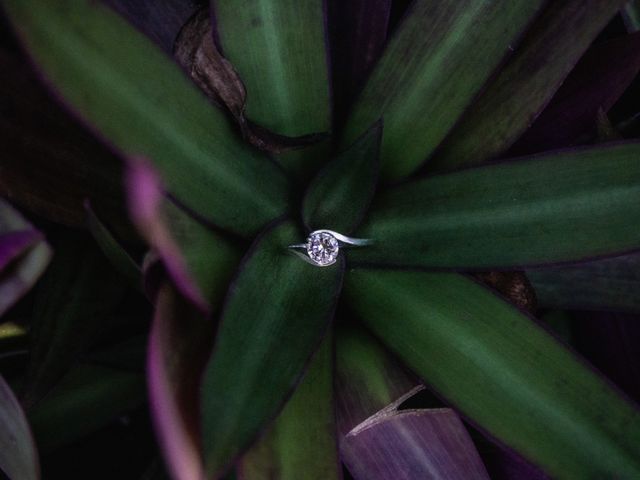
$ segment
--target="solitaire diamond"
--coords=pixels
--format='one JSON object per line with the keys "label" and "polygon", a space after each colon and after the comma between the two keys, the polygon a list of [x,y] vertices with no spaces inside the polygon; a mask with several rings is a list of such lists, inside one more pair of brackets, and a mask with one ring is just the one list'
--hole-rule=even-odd
{"label": "solitaire diamond", "polygon": [[334,264],[336,262],[339,252],[339,244],[337,239],[329,233],[325,232],[314,232],[308,237],[306,247],[309,258],[317,265],[322,266],[326,266]]}

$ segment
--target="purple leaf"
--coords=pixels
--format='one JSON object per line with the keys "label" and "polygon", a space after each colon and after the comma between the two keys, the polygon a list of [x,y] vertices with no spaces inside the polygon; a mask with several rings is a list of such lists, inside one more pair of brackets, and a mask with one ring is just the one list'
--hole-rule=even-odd
{"label": "purple leaf", "polygon": [[165,265],[169,274],[180,292],[203,312],[208,312],[210,307],[207,301],[189,271],[184,257],[170,230],[169,226],[162,216],[162,205],[166,200],[160,177],[149,163],[141,159],[135,159],[130,162],[127,177],[127,183],[130,211],[132,219],[148,242],[158,253]]}
{"label": "purple leaf", "polygon": [[41,233],[34,229],[30,229],[28,230],[16,231],[4,233],[0,232],[0,272],[3,270],[24,253],[38,241],[42,239],[43,237]]}
{"label": "purple leaf", "polygon": [[414,480],[420,478],[435,478],[445,480],[459,480],[489,479],[486,470],[471,440],[462,423],[454,411],[450,409],[433,409],[429,410],[386,411],[376,415],[357,427],[345,437],[341,444],[342,457],[350,472],[356,480]]}
{"label": "purple leaf", "polygon": [[51,252],[49,247],[43,239],[41,234],[4,200],[0,199],[0,317],[32,287],[44,271],[51,257]]}
{"label": "purple leaf", "polygon": [[4,379],[0,375],[0,425],[3,425],[0,429],[0,477],[4,471],[9,480],[36,480],[40,478],[40,470],[37,451],[26,417],[17,399]]}
{"label": "purple leaf", "polygon": [[83,233],[66,230],[52,239],[55,250],[53,259],[36,292],[30,329],[30,340],[29,359],[22,387],[21,399],[26,408],[30,408],[50,391],[81,357],[111,334],[120,330],[128,324],[117,311],[125,296],[126,286],[122,278],[109,264],[91,237]]}
{"label": "purple leaf", "polygon": [[208,339],[211,335],[211,326],[169,286],[165,284],[159,290],[155,317],[149,341],[148,358],[148,383],[151,412],[160,445],[169,470],[177,480],[195,480],[204,479],[201,457],[197,394],[199,380],[206,356]]}
{"label": "purple leaf", "polygon": [[398,405],[418,391],[424,388],[419,380],[404,369],[378,341],[363,329],[349,326],[341,326],[336,333],[336,409],[339,433],[343,436],[366,419],[391,405]]}
{"label": "purple leaf", "polygon": [[520,155],[572,145],[586,138],[594,133],[599,109],[606,112],[612,107],[640,71],[640,32],[612,40],[591,48],[580,61],[553,98],[550,103],[529,129],[511,149],[508,156]]}

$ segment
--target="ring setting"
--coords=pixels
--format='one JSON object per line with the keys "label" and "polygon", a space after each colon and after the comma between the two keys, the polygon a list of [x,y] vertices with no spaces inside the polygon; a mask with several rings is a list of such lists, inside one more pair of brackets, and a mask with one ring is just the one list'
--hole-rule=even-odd
{"label": "ring setting", "polygon": [[332,265],[337,262],[341,248],[349,246],[362,246],[370,244],[371,240],[354,238],[346,236],[334,231],[324,229],[314,231],[309,234],[306,243],[302,244],[289,245],[289,249],[309,263],[320,267],[324,267]]}

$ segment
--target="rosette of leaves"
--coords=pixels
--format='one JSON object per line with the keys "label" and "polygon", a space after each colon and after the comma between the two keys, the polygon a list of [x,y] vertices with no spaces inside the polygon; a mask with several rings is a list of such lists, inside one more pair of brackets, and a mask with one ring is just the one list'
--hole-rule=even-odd
{"label": "rosette of leaves", "polygon": [[[241,478],[341,478],[340,456],[355,478],[488,478],[482,463],[459,417],[451,409],[398,410],[399,402],[416,392],[417,378],[486,436],[555,478],[635,478],[640,476],[640,415],[636,405],[519,306],[532,309],[531,288],[522,273],[507,275],[498,272],[530,271],[542,303],[585,308],[573,287],[579,283],[598,308],[637,311],[637,260],[628,254],[640,247],[640,141],[587,142],[598,117],[601,132],[616,133],[604,115],[638,72],[637,36],[589,50],[602,70],[574,66],[625,2],[593,0],[534,1],[414,0],[408,7],[387,1],[214,0],[203,14],[192,1],[110,2],[111,7],[92,0],[1,1],[18,37],[53,91],[124,164],[129,216],[151,248],[143,269],[145,284],[156,311],[149,339],[147,365],[149,401],[159,442],[170,473],[180,479],[219,478],[235,468]],[[344,249],[337,264],[319,269],[290,254],[286,246],[301,242],[316,228],[374,240],[372,246]],[[88,176],[99,188],[119,177],[119,167],[104,168],[86,157]],[[105,231],[102,242],[120,267],[129,260]],[[83,192],[93,203],[111,205],[113,197],[92,190]],[[626,275],[617,297],[606,282],[588,282],[602,274],[612,282]],[[564,95],[560,86],[573,70],[576,84]],[[45,194],[33,208],[47,211]],[[503,288],[501,278],[519,278]]]}

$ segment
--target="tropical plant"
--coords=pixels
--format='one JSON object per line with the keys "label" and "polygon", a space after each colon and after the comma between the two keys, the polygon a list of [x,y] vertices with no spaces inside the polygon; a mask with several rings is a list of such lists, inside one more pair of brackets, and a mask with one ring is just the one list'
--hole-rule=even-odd
{"label": "tropical plant", "polygon": [[[5,316],[13,337],[29,338],[29,357],[7,375],[18,392],[41,452],[55,452],[146,403],[140,364],[145,349],[148,405],[167,471],[174,479],[239,478],[341,479],[343,463],[355,479],[480,478],[640,478],[640,414],[637,405],[573,350],[568,310],[607,311],[611,326],[590,341],[605,340],[617,324],[638,324],[616,315],[640,312],[640,178],[640,142],[634,141],[638,100],[618,101],[640,71],[640,34],[620,32],[637,28],[637,5],[618,0],[415,0],[410,3],[387,0],[214,0],[206,7],[193,0],[126,1],[122,0],[1,0],[10,25],[54,96],[73,112],[74,121],[40,89],[8,38],[2,51],[4,78],[2,195],[36,217],[56,251],[50,267],[36,288],[27,323]],[[11,479],[38,478],[37,455],[19,404],[3,381],[0,385],[1,467]],[[0,290],[7,278],[18,282],[13,266],[40,252],[28,282],[31,286],[48,260],[48,247],[31,224],[3,222],[18,215],[8,204],[1,209]],[[613,341],[622,364],[609,375],[632,395],[621,371],[638,365],[637,350],[625,350]],[[149,328],[140,292],[149,299],[155,312]],[[15,357],[14,343],[1,347]],[[93,238],[75,229],[86,225]]]}

